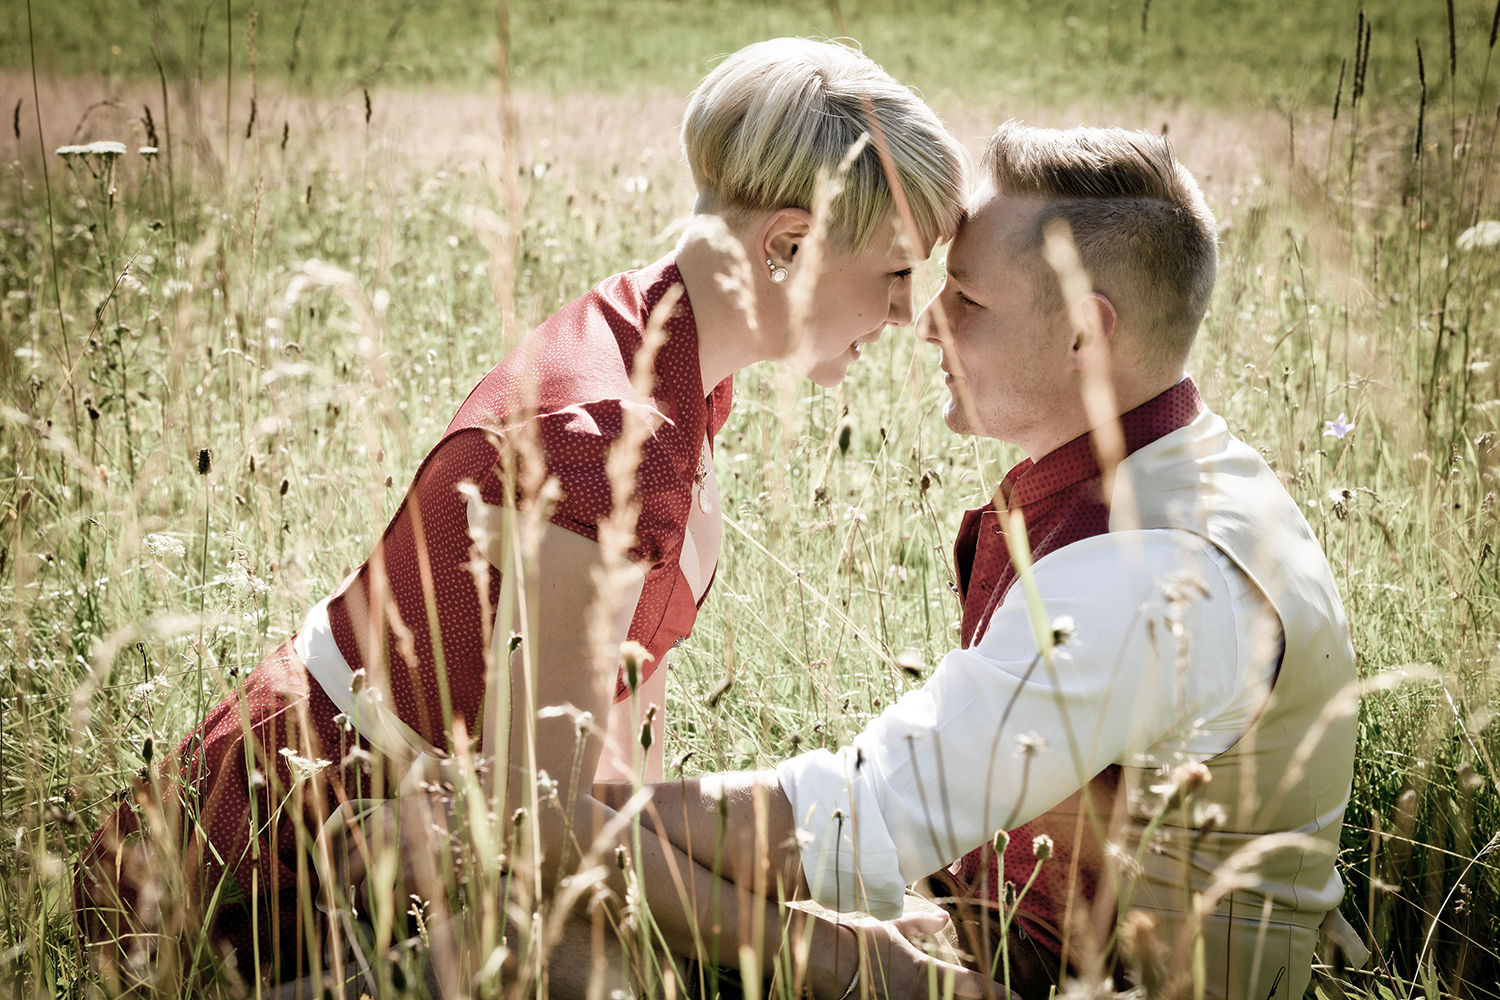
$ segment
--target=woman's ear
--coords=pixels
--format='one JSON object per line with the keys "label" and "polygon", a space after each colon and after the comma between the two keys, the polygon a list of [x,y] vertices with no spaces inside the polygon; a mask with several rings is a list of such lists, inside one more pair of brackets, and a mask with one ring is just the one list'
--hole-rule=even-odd
{"label": "woman's ear", "polygon": [[788,207],[776,210],[765,221],[757,244],[762,262],[769,261],[773,267],[788,268],[794,263],[799,247],[811,232],[812,216],[806,210]]}

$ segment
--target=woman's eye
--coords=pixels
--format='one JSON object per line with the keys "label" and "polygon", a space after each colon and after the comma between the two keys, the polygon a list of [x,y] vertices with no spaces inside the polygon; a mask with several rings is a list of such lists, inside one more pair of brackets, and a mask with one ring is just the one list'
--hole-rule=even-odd
{"label": "woman's eye", "polygon": [[913,268],[908,267],[891,273],[891,277],[896,280],[902,280],[911,277],[914,272]]}

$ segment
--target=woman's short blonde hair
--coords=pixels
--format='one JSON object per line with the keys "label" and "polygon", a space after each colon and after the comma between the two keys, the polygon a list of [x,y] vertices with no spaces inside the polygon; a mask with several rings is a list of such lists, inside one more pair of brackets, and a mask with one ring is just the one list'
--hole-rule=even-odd
{"label": "woman's short blonde hair", "polygon": [[922,100],[862,53],[841,43],[782,37],[753,44],[731,55],[705,78],[691,96],[681,127],[681,141],[698,189],[698,211],[718,214],[735,224],[756,213],[790,206],[812,211],[820,177],[834,177],[852,147],[866,135],[871,137],[849,166],[826,220],[833,237],[858,251],[867,247],[884,219],[891,218],[897,207],[878,146],[883,142],[921,238],[928,243],[952,237],[962,212],[965,195],[965,152]]}

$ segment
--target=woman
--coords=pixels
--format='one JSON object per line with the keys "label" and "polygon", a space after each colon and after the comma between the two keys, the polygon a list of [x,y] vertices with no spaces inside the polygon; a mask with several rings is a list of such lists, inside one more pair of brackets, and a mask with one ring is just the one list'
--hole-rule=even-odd
{"label": "woman", "polygon": [[[322,944],[314,907],[319,830],[344,801],[386,794],[417,755],[487,755],[505,791],[506,813],[531,804],[543,886],[567,865],[566,845],[597,823],[590,778],[661,774],[662,664],[670,647],[687,636],[714,574],[721,531],[711,449],[731,403],[733,372],[761,360],[779,360],[824,386],[839,383],[864,344],[912,318],[911,271],[956,225],[963,198],[962,152],[929,108],[857,51],[835,44],[783,39],[755,44],[729,57],[698,86],[684,115],[682,143],[699,192],[692,221],[675,251],[649,267],[607,279],[536,329],[479,383],[419,469],[405,500],[369,558],[181,744],[167,767],[104,825],[83,857],[77,887],[81,922],[105,963],[124,975],[148,975],[151,935],[178,932],[211,913],[210,936],[246,974],[257,963],[275,979],[304,968]],[[163,852],[181,843],[183,893],[164,890]],[[542,771],[559,782],[559,808],[536,810],[535,784]],[[642,724],[654,730],[645,764],[635,759]],[[618,663],[626,639],[636,644],[625,670]],[[579,725],[580,712],[608,725]]]}

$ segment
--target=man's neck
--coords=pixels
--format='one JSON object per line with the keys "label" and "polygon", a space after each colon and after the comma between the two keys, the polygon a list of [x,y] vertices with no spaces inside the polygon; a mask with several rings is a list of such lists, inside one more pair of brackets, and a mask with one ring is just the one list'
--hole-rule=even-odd
{"label": "man's neck", "polygon": [[1033,462],[1039,462],[1047,455],[1080,436],[1108,424],[1169,390],[1187,376],[1182,368],[1175,368],[1168,374],[1152,377],[1114,378],[1105,399],[1095,400],[1093,406],[1087,405],[1081,389],[1074,406],[1057,420],[1049,422],[1032,440],[1011,442],[1020,447]]}

